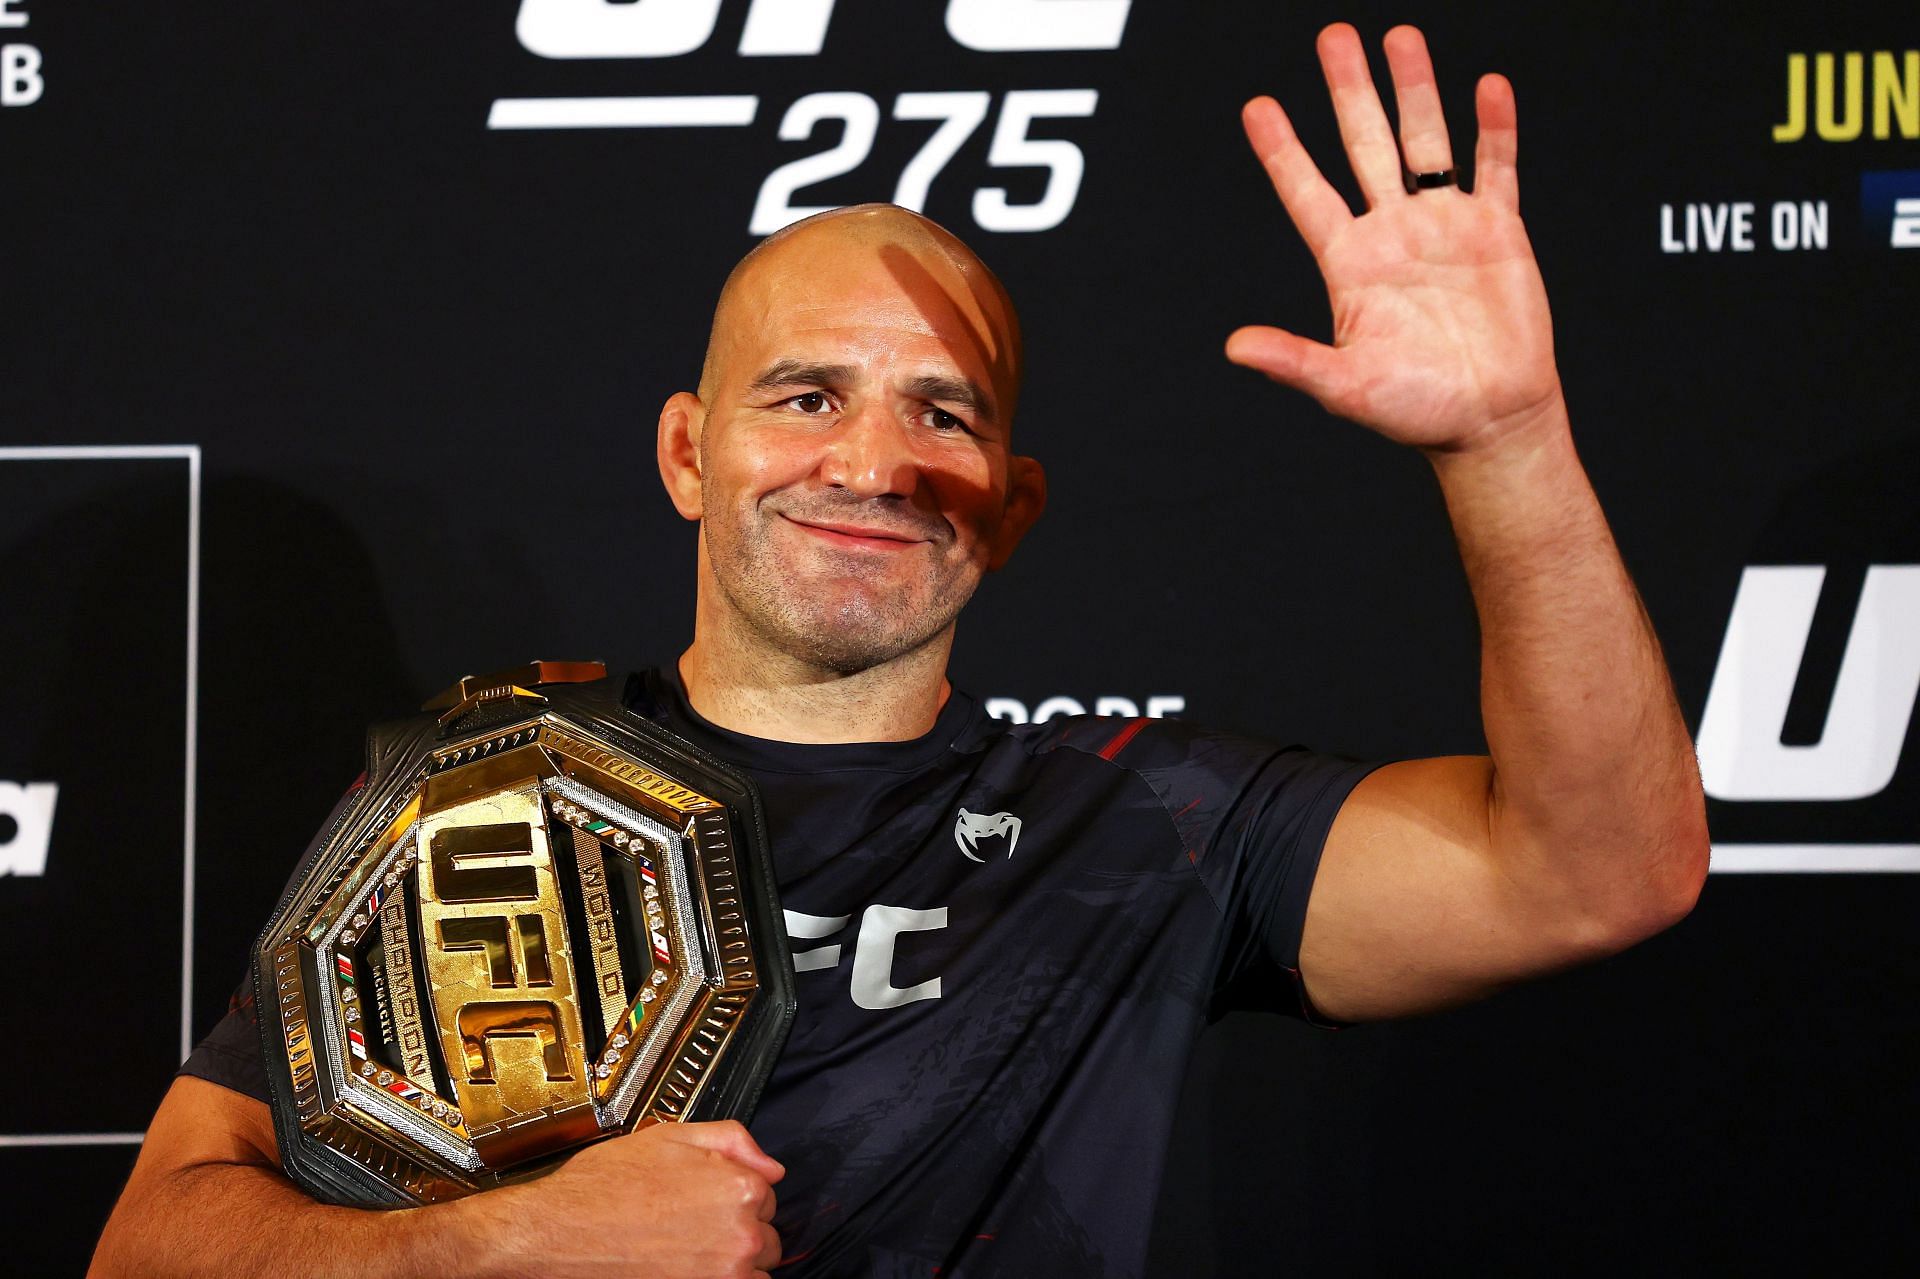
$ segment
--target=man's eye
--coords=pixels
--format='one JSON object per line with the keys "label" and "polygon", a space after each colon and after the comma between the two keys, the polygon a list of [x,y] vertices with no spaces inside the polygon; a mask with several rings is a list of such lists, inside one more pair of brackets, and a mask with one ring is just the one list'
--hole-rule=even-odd
{"label": "man's eye", "polygon": [[830,407],[830,402],[824,392],[814,391],[795,397],[788,402],[804,414],[814,415],[826,412]]}
{"label": "man's eye", "polygon": [[938,408],[931,408],[929,413],[931,424],[938,430],[943,431],[966,430],[966,423],[955,415]]}

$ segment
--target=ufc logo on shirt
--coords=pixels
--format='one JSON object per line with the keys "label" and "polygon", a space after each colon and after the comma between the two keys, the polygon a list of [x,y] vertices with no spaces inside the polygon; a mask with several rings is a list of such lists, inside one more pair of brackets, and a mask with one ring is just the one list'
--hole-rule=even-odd
{"label": "ufc logo on shirt", "polygon": [[[938,975],[904,987],[893,985],[893,967],[898,940],[903,933],[946,928],[948,912],[946,906],[923,910],[877,904],[865,908],[854,944],[849,987],[852,1000],[859,1007],[872,1010],[888,1009],[927,999],[941,999],[943,982]],[[839,943],[803,948],[803,943],[833,936],[848,925],[852,916],[828,917],[784,910],[787,931],[794,946],[794,970],[798,973],[834,968],[840,965],[843,948]]]}

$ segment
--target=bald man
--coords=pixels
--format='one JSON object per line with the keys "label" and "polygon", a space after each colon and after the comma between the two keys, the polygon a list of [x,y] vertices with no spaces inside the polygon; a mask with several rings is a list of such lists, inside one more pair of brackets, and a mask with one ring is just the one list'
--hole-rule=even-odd
{"label": "bald man", "polygon": [[1423,39],[1404,27],[1385,40],[1402,119],[1397,145],[1351,27],[1323,32],[1319,51],[1368,212],[1356,218],[1304,153],[1277,103],[1259,98],[1245,109],[1247,135],[1326,277],[1335,314],[1332,347],[1267,327],[1233,333],[1227,355],[1428,456],[1447,501],[1481,619],[1486,756],[1370,766],[1156,720],[997,724],[945,680],[956,615],[986,572],[1004,565],[1045,504],[1043,472],[1010,437],[1021,375],[1018,324],[1002,287],[964,244],[915,214],[869,205],[799,223],[750,254],[724,286],[697,392],[673,395],[658,421],[659,470],[676,509],[699,525],[696,635],[678,662],[633,682],[632,706],[748,769],[762,789],[799,977],[800,1015],[753,1123],[662,1125],[582,1149],[546,1178],[423,1209],[378,1214],[314,1204],[279,1175],[254,1032],[237,1012],[195,1054],[163,1104],[97,1257],[99,1272],[746,1275],[1127,1275],[1141,1272],[1162,1159],[1188,1047],[1224,989],[1264,972],[1316,1020],[1349,1021],[1436,1009],[1629,946],[1687,913],[1706,873],[1703,797],[1658,648],[1572,447],[1540,279],[1516,211],[1514,99],[1499,76],[1479,85],[1475,191],[1460,191]]}
{"label": "bald man", "polygon": [[659,419],[659,458],[663,482],[680,513],[700,527],[695,640],[679,664],[696,707],[717,723],[793,742],[900,740],[924,732],[943,700],[954,619],[986,571],[1003,565],[1045,504],[1040,464],[1011,451],[1011,427],[1020,381],[1018,324],[999,281],[960,240],[918,215],[884,204],[819,215],[770,237],[738,266],[721,290],[698,393],[673,395]]}

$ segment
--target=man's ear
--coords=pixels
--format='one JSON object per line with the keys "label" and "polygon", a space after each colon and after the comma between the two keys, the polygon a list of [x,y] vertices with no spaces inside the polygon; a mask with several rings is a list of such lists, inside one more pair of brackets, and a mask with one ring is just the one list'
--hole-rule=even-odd
{"label": "man's ear", "polygon": [[989,570],[997,570],[1005,565],[1024,536],[1041,515],[1046,505],[1047,485],[1044,470],[1040,462],[1032,457],[1014,456],[1009,461],[1007,506],[1000,527],[995,537],[988,565]]}
{"label": "man's ear", "polygon": [[683,391],[675,394],[664,404],[659,419],[657,439],[657,460],[664,487],[677,510],[685,519],[697,521],[702,518],[700,462],[700,443],[705,421],[705,408],[695,394]]}

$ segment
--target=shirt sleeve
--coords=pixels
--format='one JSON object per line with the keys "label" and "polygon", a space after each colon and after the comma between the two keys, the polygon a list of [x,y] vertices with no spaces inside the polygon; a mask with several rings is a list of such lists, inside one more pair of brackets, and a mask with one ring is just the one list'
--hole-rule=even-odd
{"label": "shirt sleeve", "polygon": [[230,1001],[228,1012],[194,1049],[176,1073],[197,1077],[265,1102],[270,1100],[250,976],[243,978]]}
{"label": "shirt sleeve", "polygon": [[[266,1102],[271,1100],[250,973],[246,973],[230,999],[227,1014],[195,1048],[177,1070],[176,1075],[191,1075]],[[335,805],[296,864],[295,876],[308,862],[326,834],[331,831],[345,809],[358,796],[367,779],[362,774]]]}
{"label": "shirt sleeve", "polygon": [[[1188,729],[1171,734],[1161,749],[1179,757],[1140,771],[1160,796],[1186,844],[1189,860],[1223,917],[1225,931],[1213,988],[1213,1013],[1248,1007],[1280,1008],[1321,1026],[1335,1024],[1313,1010],[1299,976],[1300,944],[1309,901],[1324,845],[1335,816],[1356,784],[1383,761],[1368,762],[1229,735]],[[1288,993],[1284,1001],[1271,998],[1277,984]]]}

